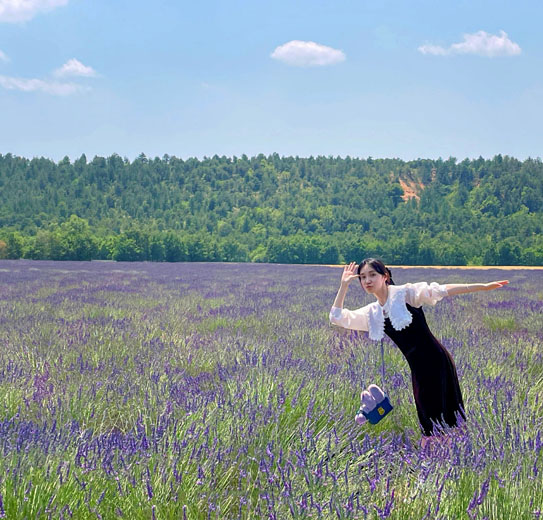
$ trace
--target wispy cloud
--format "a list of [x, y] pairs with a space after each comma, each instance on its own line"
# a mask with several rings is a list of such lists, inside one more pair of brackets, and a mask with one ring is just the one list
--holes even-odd
[[276, 48], [271, 55], [272, 58], [294, 66], [304, 67], [332, 65], [346, 60], [346, 56], [342, 51], [310, 41], [305, 41], [293, 40]]
[[518, 44], [509, 39], [508, 35], [503, 30], [497, 35], [490, 34], [482, 30], [475, 33], [463, 35], [463, 41], [453, 44], [448, 47], [443, 47], [438, 45], [426, 44], [417, 48], [423, 54], [438, 55], [442, 56], [449, 55], [472, 54], [486, 57], [513, 56], [521, 53], [521, 49]]
[[27, 21], [33, 18], [37, 13], [48, 11], [67, 4], [69, 0], [0, 0], [0, 22], [14, 23]]
[[59, 80], [52, 79], [28, 78], [21, 78], [17, 77], [0, 75], [0, 87], [9, 90], [15, 90], [25, 92], [41, 92], [53, 95], [62, 96], [66, 96], [83, 92], [89, 92], [90, 87], [67, 81], [63, 81], [61, 78], [69, 76], [88, 77], [92, 77], [97, 75], [95, 71], [90, 67], [84, 65], [76, 59], [71, 59], [53, 73]]
[[19, 78], [0, 75], [0, 87], [9, 90], [16, 90], [26, 92], [43, 92], [49, 94], [61, 96], [66, 96], [89, 90], [88, 88], [74, 83], [52, 81], [48, 80]]
[[95, 70], [91, 67], [85, 65], [73, 57], [72, 59], [68, 60], [64, 65], [55, 71], [55, 76], [60, 77], [76, 76], [77, 77], [95, 77], [97, 74]]
[[2, 62], [6, 63], [10, 61], [8, 56], [2, 51], [0, 49], [0, 62]]

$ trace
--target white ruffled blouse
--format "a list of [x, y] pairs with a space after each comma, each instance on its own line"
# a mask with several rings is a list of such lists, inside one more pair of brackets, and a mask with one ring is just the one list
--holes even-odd
[[388, 285], [388, 297], [386, 302], [383, 306], [377, 301], [352, 311], [344, 308], [332, 307], [329, 317], [331, 323], [344, 328], [369, 332], [370, 340], [381, 340], [384, 336], [384, 318], [389, 317], [393, 328], [398, 331], [407, 327], [412, 322], [412, 315], [406, 307], [406, 303], [414, 307], [419, 307], [425, 304], [434, 305], [443, 298], [448, 295], [446, 286], [435, 283], [418, 282], [420, 283], [408, 283], [404, 285]]

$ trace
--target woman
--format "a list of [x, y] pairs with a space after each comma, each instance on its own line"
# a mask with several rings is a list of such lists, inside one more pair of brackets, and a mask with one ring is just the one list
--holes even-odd
[[[431, 332], [427, 325], [421, 305], [426, 304], [434, 305], [444, 297], [466, 293], [496, 289], [508, 284], [508, 280], [479, 284], [441, 284], [424, 282], [395, 286], [390, 271], [380, 260], [370, 258], [365, 260], [358, 266], [352, 263], [344, 267], [340, 287], [330, 313], [330, 323], [349, 329], [368, 331], [371, 340], [381, 340], [385, 334], [391, 338], [405, 356], [411, 369], [413, 391], [419, 420], [423, 433], [422, 447], [430, 437], [442, 433], [444, 429], [458, 426], [465, 418], [463, 402], [454, 362], [451, 356]], [[354, 311], [342, 308], [349, 283], [358, 278], [365, 292], [375, 296], [377, 301]]]

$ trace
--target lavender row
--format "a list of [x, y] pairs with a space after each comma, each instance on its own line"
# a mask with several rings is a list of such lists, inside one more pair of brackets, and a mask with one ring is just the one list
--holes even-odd
[[[395, 405], [394, 413], [374, 429], [357, 427], [353, 421], [361, 387], [380, 378], [379, 349], [360, 333], [339, 332], [328, 326], [327, 315], [337, 287], [339, 271], [330, 267], [232, 264], [139, 264], [0, 261], [2, 341], [0, 384], [4, 405], [0, 433], [2, 454], [1, 511], [18, 518], [119, 518], [316, 518], [490, 518], [497, 501], [512, 515], [538, 517], [543, 494], [541, 483], [543, 362], [541, 348], [543, 276], [541, 271], [513, 271], [506, 274], [512, 282], [504, 292], [447, 299], [427, 311], [428, 319], [456, 360], [468, 414], [468, 430], [455, 434], [452, 444], [422, 451], [406, 363], [390, 342], [385, 348], [386, 389]], [[503, 271], [394, 269], [396, 284], [411, 281], [469, 282], [504, 278]], [[347, 305], [354, 307], [367, 302], [361, 291], [352, 291]]]

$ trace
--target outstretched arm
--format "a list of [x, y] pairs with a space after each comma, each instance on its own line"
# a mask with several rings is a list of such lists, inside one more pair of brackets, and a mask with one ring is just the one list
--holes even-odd
[[445, 285], [447, 292], [449, 296], [468, 293], [483, 291], [487, 291], [497, 289], [502, 287], [508, 284], [510, 282], [507, 280], [504, 280], [487, 283], [463, 284], [447, 284]]

